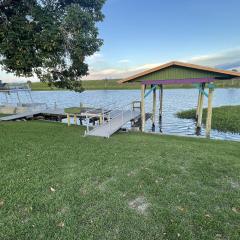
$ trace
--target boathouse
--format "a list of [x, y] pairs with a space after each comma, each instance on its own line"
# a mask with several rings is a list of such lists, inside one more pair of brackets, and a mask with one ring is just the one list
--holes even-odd
[[[204, 96], [208, 98], [208, 107], [206, 125], [206, 136], [209, 137], [210, 136], [212, 116], [212, 106], [213, 94], [215, 86], [214, 84], [216, 81], [223, 80], [228, 81], [234, 78], [240, 77], [240, 73], [232, 71], [221, 70], [219, 69], [181, 62], [174, 61], [140, 73], [135, 75], [119, 81], [119, 83], [134, 83], [138, 82], [141, 87], [141, 128], [144, 132], [145, 124], [145, 98], [152, 93], [153, 99], [153, 124], [155, 124], [156, 102], [156, 92], [158, 87], [160, 93], [159, 95], [160, 107], [159, 109], [160, 119], [162, 118], [163, 108], [163, 93], [164, 85], [188, 84], [192, 84], [198, 88], [198, 97], [196, 113], [197, 124], [197, 128], [201, 128], [202, 122]], [[146, 92], [146, 91], [148, 86], [151, 89]], [[208, 92], [204, 91], [208, 88]]]

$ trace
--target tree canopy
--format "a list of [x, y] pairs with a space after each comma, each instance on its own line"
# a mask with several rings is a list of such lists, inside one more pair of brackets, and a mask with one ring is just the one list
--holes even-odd
[[101, 10], [105, 0], [0, 0], [0, 63], [5, 71], [13, 73], [17, 76], [24, 76], [28, 77], [36, 75], [42, 81], [58, 87], [82, 91], [81, 78], [88, 74], [88, 66], [85, 61], [86, 56], [90, 56], [100, 49], [103, 42], [98, 36], [97, 22], [103, 21], [104, 16]]

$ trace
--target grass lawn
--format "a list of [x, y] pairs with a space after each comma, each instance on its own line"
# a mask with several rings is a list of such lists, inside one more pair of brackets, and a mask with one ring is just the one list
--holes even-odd
[[[87, 81], [82, 81], [84, 89], [87, 90], [109, 90], [130, 89], [140, 89], [140, 83], [122, 84], [117, 83], [118, 80], [89, 80]], [[234, 80], [226, 81], [220, 80], [216, 82], [216, 86], [220, 88], [236, 87], [236, 88], [240, 87], [240, 81], [238, 80]], [[54, 87], [50, 88], [47, 83], [37, 82], [33, 82], [31, 85], [32, 90], [38, 90], [36, 91], [46, 90], [60, 90]], [[167, 85], [163, 87], [165, 88], [196, 88], [192, 85], [187, 84], [179, 84], [177, 85]]]
[[[220, 131], [225, 132], [240, 133], [240, 106], [222, 106], [224, 107], [219, 107], [213, 108], [212, 128]], [[177, 113], [178, 118], [195, 119], [196, 109], [191, 109], [193, 110], [189, 110]], [[204, 109], [203, 114], [203, 122], [206, 123], [207, 109]]]
[[239, 239], [240, 203], [240, 142], [215, 141], [204, 139], [164, 136], [136, 133], [127, 133], [117, 134], [109, 139], [82, 137], [84, 128], [74, 126], [69, 128], [65, 124], [33, 121], [24, 122], [0, 123], [1, 136], [0, 141], [0, 174], [1, 178], [0, 199], [0, 239], [24, 239], [157, 239]]

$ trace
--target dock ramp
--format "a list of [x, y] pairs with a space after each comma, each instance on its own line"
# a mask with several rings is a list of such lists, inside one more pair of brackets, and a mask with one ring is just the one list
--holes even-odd
[[101, 125], [98, 126], [89, 131], [88, 129], [85, 134], [85, 135], [90, 136], [95, 136], [108, 138], [117, 131], [128, 122], [132, 120], [137, 119], [140, 117], [140, 111], [138, 110], [114, 110], [109, 113], [108, 120]]

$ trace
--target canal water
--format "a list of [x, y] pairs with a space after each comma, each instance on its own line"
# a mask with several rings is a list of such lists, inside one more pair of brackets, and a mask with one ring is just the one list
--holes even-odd
[[[115, 103], [115, 106], [121, 106], [129, 103], [135, 100], [140, 100], [140, 90], [97, 90], [95, 91], [86, 91], [82, 93], [78, 93], [70, 91], [33, 91], [32, 96], [35, 102], [42, 103], [46, 103], [53, 106], [55, 101], [58, 107], [67, 107], [78, 106], [82, 103], [88, 105], [99, 107], [105, 106], [109, 104]], [[157, 111], [155, 131], [158, 132], [162, 131], [163, 134], [186, 135], [195, 135], [195, 120], [182, 119], [176, 118], [176, 113], [180, 111], [196, 108], [198, 93], [197, 89], [164, 89], [163, 104], [163, 117], [161, 126], [159, 126], [158, 117], [158, 111]], [[228, 88], [230, 89], [215, 89], [213, 104], [214, 107], [228, 105], [240, 105], [240, 89]], [[240, 141], [240, 134], [225, 133], [212, 130], [211, 137], [215, 139], [235, 140]], [[149, 95], [146, 99], [146, 112], [152, 112], [152, 95]], [[152, 131], [152, 123], [149, 119], [146, 124], [146, 131]], [[29, 101], [28, 96], [23, 94], [21, 97], [23, 101]], [[0, 94], [0, 103], [5, 101], [5, 97]], [[205, 129], [203, 128], [200, 135], [205, 135]], [[207, 98], [205, 98], [204, 106], [207, 107]], [[15, 103], [18, 99], [11, 99]], [[157, 109], [159, 109], [159, 101], [157, 104]]]

